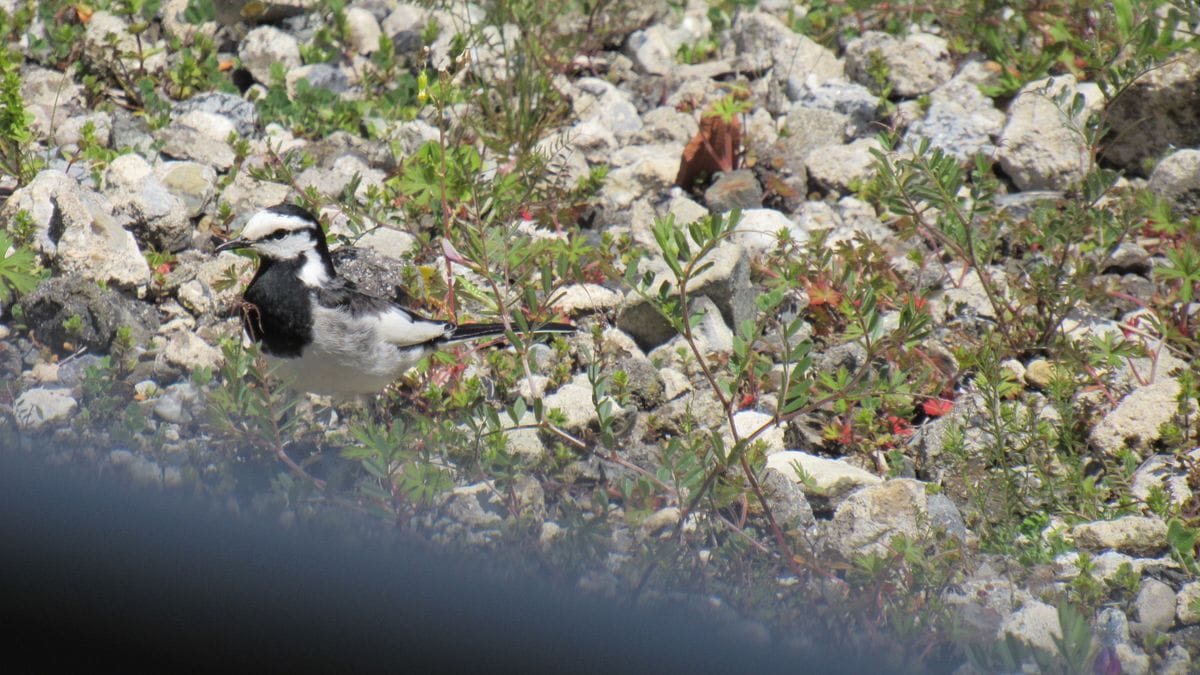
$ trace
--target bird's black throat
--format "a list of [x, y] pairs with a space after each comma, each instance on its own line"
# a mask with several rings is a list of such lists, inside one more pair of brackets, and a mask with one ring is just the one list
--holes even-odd
[[261, 344], [265, 353], [280, 357], [299, 357], [304, 347], [311, 343], [313, 322], [310, 291], [297, 277], [306, 260], [302, 256], [291, 260], [261, 259], [258, 270], [245, 291], [244, 300], [250, 306], [243, 309], [242, 316], [243, 328], [252, 340]]

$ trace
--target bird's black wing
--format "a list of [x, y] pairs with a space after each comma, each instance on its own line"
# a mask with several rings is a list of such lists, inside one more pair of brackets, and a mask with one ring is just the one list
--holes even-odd
[[368, 293], [359, 288], [351, 281], [338, 277], [316, 290], [317, 301], [322, 307], [342, 310], [357, 318], [366, 315], [376, 315], [391, 311], [400, 311], [415, 320], [421, 320], [414, 312], [398, 305], [391, 300]]

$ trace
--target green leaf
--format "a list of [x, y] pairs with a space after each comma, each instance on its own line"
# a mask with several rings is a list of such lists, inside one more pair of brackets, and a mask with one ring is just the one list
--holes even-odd
[[1112, 0], [1111, 4], [1115, 17], [1118, 30], [1118, 39], [1122, 41], [1126, 40], [1132, 32], [1134, 23], [1134, 19], [1132, 3], [1128, 0]]
[[0, 302], [7, 303], [15, 296], [27, 293], [35, 288], [40, 280], [34, 272], [36, 265], [36, 257], [33, 251], [22, 247], [14, 247], [12, 241], [5, 232], [0, 232], [0, 279]]

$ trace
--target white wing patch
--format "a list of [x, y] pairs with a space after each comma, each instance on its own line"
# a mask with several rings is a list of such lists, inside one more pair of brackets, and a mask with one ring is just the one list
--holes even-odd
[[449, 331], [448, 325], [444, 322], [421, 320], [414, 320], [412, 316], [400, 309], [392, 309], [378, 316], [378, 334], [380, 338], [391, 344], [402, 347], [412, 345], [421, 344], [447, 335]]

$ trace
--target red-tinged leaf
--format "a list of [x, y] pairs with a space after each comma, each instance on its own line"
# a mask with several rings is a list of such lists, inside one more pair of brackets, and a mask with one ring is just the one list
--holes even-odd
[[841, 302], [842, 294], [836, 290], [826, 281], [819, 281], [819, 282], [808, 284], [806, 290], [809, 296], [809, 302], [810, 306], [815, 306], [826, 305], [835, 306]]
[[945, 415], [953, 409], [953, 401], [941, 398], [927, 400], [922, 404], [922, 408], [926, 415], [930, 417], [939, 417]]
[[852, 425], [849, 418], [842, 423], [838, 440], [839, 444], [847, 445], [853, 442], [854, 437]]

